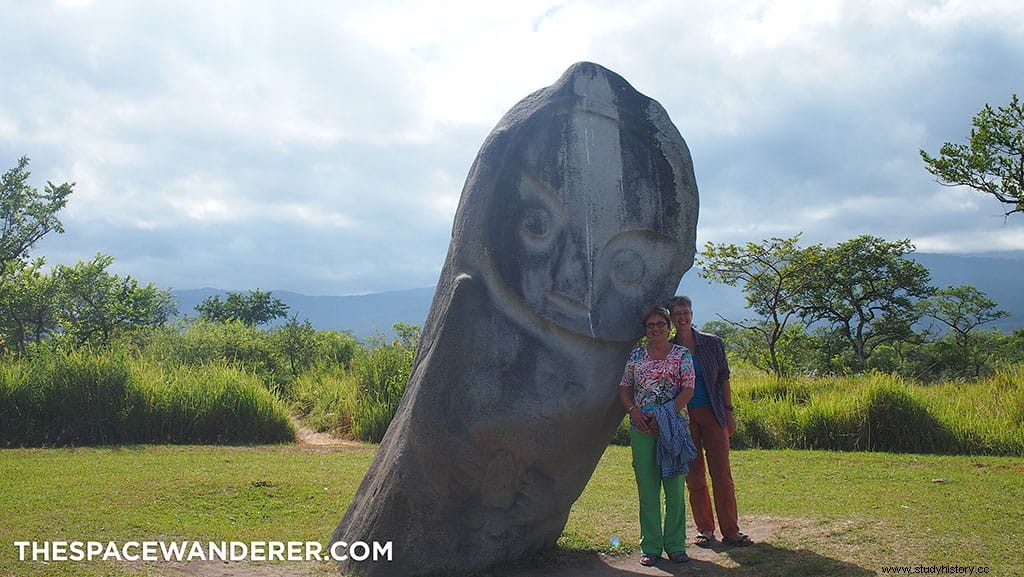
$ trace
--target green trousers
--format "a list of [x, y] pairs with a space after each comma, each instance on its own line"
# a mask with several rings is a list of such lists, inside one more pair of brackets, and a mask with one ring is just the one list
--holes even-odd
[[[640, 544], [641, 552], [659, 557], [663, 551], [670, 555], [674, 553], [685, 551], [685, 504], [684, 495], [685, 477], [681, 475], [666, 479], [662, 478], [655, 456], [659, 436], [643, 434], [634, 430], [630, 434], [632, 454], [632, 462], [635, 473], [639, 498], [639, 517], [641, 533]], [[662, 489], [664, 489], [664, 524], [662, 514]]]

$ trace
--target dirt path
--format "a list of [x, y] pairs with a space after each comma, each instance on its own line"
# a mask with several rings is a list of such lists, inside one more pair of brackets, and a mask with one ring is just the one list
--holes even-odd
[[354, 447], [360, 447], [365, 445], [356, 441], [339, 438], [326, 433], [318, 432], [310, 428], [305, 426], [296, 418], [292, 416], [291, 420], [296, 432], [296, 440], [298, 444], [309, 447], [330, 449], [331, 448]]
[[[809, 520], [790, 520], [762, 517], [742, 519], [744, 530], [756, 542], [753, 546], [741, 548], [726, 547], [718, 543], [707, 549], [690, 546], [686, 549], [692, 560], [683, 564], [673, 564], [665, 558], [654, 567], [641, 567], [638, 553], [618, 555], [596, 554], [581, 558], [557, 557], [527, 566], [519, 565], [485, 573], [486, 577], [617, 577], [650, 576], [755, 577], [766, 571], [772, 574], [787, 574], [788, 569], [806, 571], [808, 575], [841, 575], [849, 577], [869, 577], [876, 574], [857, 565], [777, 542], [789, 540], [782, 535], [794, 533], [814, 539], [816, 533], [830, 531]], [[323, 577], [338, 575], [331, 563], [250, 563], [194, 562], [190, 563], [166, 563], [152, 566], [151, 575], [163, 577]], [[692, 535], [694, 528], [690, 527], [687, 534]]]

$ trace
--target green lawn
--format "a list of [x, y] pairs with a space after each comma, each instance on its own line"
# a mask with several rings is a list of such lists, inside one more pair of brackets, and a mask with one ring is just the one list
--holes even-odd
[[[318, 541], [325, 544], [371, 460], [374, 447], [321, 451], [287, 445], [252, 447], [206, 447], [154, 446], [114, 448], [0, 450], [0, 575], [165, 575], [160, 564], [19, 561], [15, 541]], [[770, 528], [770, 539], [758, 546], [726, 552], [735, 567], [728, 575], [774, 575], [877, 574], [887, 565], [937, 565], [988, 566], [992, 575], [1024, 575], [1020, 546], [1024, 539], [1024, 461], [1013, 457], [968, 457], [786, 451], [743, 450], [732, 453], [741, 514], [748, 526]], [[571, 555], [573, 551], [612, 551], [612, 536], [619, 538], [625, 551], [635, 547], [637, 529], [635, 493], [627, 448], [610, 447], [571, 515], [558, 555]]]
[[[774, 531], [766, 546], [730, 550], [729, 554], [743, 570], [736, 575], [772, 576], [858, 574], [849, 564], [875, 575], [888, 565], [970, 565], [991, 567], [991, 575], [1024, 575], [1024, 559], [1018, 550], [1024, 541], [1024, 460], [1014, 457], [980, 457], [780, 450], [744, 450], [731, 453], [740, 513], [747, 525], [769, 525]], [[637, 532], [628, 448], [614, 448], [605, 454], [594, 477], [573, 509], [562, 543], [574, 547], [607, 547], [611, 534], [623, 535], [631, 546]]]

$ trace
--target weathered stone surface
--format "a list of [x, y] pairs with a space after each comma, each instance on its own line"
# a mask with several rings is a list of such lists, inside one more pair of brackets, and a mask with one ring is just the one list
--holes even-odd
[[553, 85], [529, 95], [509, 111], [486, 140], [468, 176], [455, 219], [451, 244], [403, 401], [359, 489], [334, 534], [334, 541], [392, 541], [392, 562], [347, 562], [341, 570], [367, 576], [404, 576], [477, 570], [502, 560], [519, 558], [558, 541], [571, 507], [584, 488], [623, 413], [617, 402], [617, 386], [628, 351], [642, 332], [638, 317], [645, 306], [669, 297], [694, 258], [697, 191], [688, 149], [662, 107], [612, 72], [593, 63], [577, 63]]

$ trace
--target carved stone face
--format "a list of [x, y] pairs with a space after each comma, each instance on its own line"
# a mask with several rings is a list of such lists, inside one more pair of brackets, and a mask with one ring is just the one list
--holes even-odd
[[662, 199], [665, 184], [658, 181], [675, 174], [665, 157], [652, 154], [650, 135], [617, 118], [614, 106], [582, 100], [575, 100], [536, 114], [504, 152], [489, 216], [493, 261], [502, 283], [528, 310], [575, 333], [604, 340], [625, 341], [638, 337], [637, 311], [672, 292], [672, 263], [680, 261], [680, 208], [675, 199]]
[[[342, 571], [373, 577], [479, 571], [497, 562], [521, 557], [558, 542], [575, 498], [582, 492], [622, 415], [617, 393], [624, 359], [643, 330], [639, 320], [646, 306], [671, 296], [694, 255], [697, 192], [686, 144], [659, 104], [636, 91], [623, 78], [593, 63], [577, 63], [554, 84], [527, 96], [508, 112], [482, 146], [465, 185], [452, 231], [452, 242], [404, 398], [364, 480], [334, 535], [333, 542], [352, 537], [396, 542], [394, 563], [341, 563]], [[466, 418], [451, 419], [454, 410]]]

